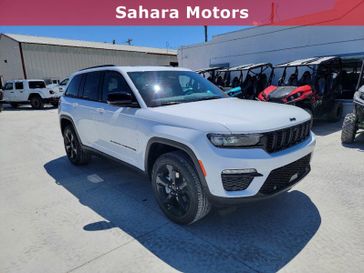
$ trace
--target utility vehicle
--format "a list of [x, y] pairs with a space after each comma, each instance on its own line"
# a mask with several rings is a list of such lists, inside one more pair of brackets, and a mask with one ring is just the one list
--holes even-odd
[[346, 115], [343, 122], [341, 136], [341, 140], [343, 144], [348, 144], [353, 143], [356, 135], [359, 131], [364, 130], [364, 72], [364, 60], [361, 67], [360, 77], [358, 81], [357, 88], [358, 91], [354, 94], [353, 102], [354, 106], [353, 112]]
[[216, 85], [220, 87], [222, 87], [224, 84], [224, 79], [225, 75], [224, 75], [219, 71], [224, 68], [223, 67], [217, 66], [216, 67], [212, 67], [195, 70], [196, 73], [200, 74], [200, 75]]
[[341, 69], [341, 59], [334, 56], [332, 57], [318, 57], [299, 60], [294, 61], [278, 65], [274, 67], [274, 75], [272, 78], [272, 84], [259, 94], [258, 99], [261, 101], [275, 102], [299, 106], [307, 111], [315, 118], [324, 118], [333, 121], [337, 121], [341, 119], [343, 109], [343, 105], [335, 99], [341, 94], [341, 79], [340, 75]]
[[58, 105], [60, 95], [54, 91], [46, 87], [44, 80], [16, 80], [12, 81], [7, 81], [4, 86], [4, 100], [6, 103], [10, 103], [11, 106], [15, 108], [22, 104], [29, 104], [35, 109], [42, 109], [45, 103], [51, 103], [54, 107]]
[[237, 97], [247, 99], [256, 99], [259, 93], [269, 86], [273, 75], [273, 68], [271, 63], [261, 63], [257, 64], [249, 64], [218, 70], [218, 73], [224, 73], [227, 84], [224, 86], [226, 90], [225, 93], [233, 97]]
[[194, 72], [183, 68], [153, 67], [123, 67], [110, 65], [90, 68], [76, 72], [72, 76], [59, 106], [60, 127], [64, 138], [65, 151], [71, 163], [78, 165], [87, 163], [92, 153], [100, 154], [127, 163], [144, 173], [151, 180], [152, 188], [158, 204], [167, 217], [178, 223], [189, 224], [205, 216], [209, 211], [212, 204], [234, 204], [248, 200], [273, 196], [291, 188], [309, 173], [311, 156], [315, 143], [314, 134], [310, 132], [311, 116], [300, 108], [277, 104], [271, 104], [228, 97], [222, 90]]

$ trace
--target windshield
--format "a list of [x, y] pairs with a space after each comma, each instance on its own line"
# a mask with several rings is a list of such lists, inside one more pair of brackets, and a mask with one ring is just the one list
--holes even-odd
[[146, 71], [142, 72], [129, 72], [128, 74], [148, 107], [152, 107], [198, 101], [212, 99], [217, 99], [227, 97], [220, 89], [196, 73], [191, 71]]
[[272, 85], [281, 86], [294, 86], [311, 85], [312, 83], [313, 74], [313, 70], [311, 67], [305, 66], [301, 66], [297, 67], [287, 67], [285, 71], [285, 67], [281, 67], [277, 68], [274, 69], [274, 75], [272, 79]]

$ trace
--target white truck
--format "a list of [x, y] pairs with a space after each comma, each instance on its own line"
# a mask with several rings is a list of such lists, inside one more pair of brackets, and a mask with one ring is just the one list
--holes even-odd
[[29, 104], [35, 109], [42, 109], [46, 103], [51, 103], [54, 107], [58, 105], [60, 94], [46, 87], [44, 80], [39, 80], [33, 79], [31, 80], [17, 80], [7, 81], [4, 86], [3, 92], [4, 99], [3, 97], [4, 103], [10, 103], [11, 106], [15, 108], [22, 104]]
[[64, 96], [61, 97], [59, 108], [60, 124], [67, 156], [74, 165], [87, 164], [92, 153], [104, 155], [126, 163], [145, 173], [150, 179], [157, 202], [167, 217], [180, 224], [189, 224], [207, 215], [212, 204], [230, 204], [277, 195], [290, 189], [309, 173], [311, 156], [315, 143], [315, 137], [311, 130], [311, 117], [306, 111], [294, 106], [238, 99], [229, 97], [217, 87], [196, 73], [184, 68], [100, 66], [79, 71], [72, 75]]

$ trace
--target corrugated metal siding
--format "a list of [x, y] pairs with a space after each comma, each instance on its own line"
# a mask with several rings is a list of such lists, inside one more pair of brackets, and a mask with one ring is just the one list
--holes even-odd
[[[2, 76], [4, 80], [23, 79], [23, 73], [20, 54], [19, 45], [17, 42], [4, 36], [1, 36], [0, 43], [0, 76]], [[7, 62], [6, 64], [5, 59]]]
[[270, 62], [274, 64], [315, 56], [350, 54], [355, 54], [364, 51], [364, 27], [360, 26], [348, 27], [343, 26], [323, 27], [314, 26], [304, 27], [277, 27], [268, 26], [264, 27], [257, 27], [224, 34], [215, 37], [208, 43], [182, 47], [178, 53], [179, 65], [193, 69], [203, 67], [207, 67], [215, 64], [228, 63], [232, 66], [249, 63]]
[[28, 78], [56, 78], [61, 80], [77, 70], [88, 67], [105, 64], [128, 65], [169, 65], [170, 62], [176, 62], [177, 60], [176, 56], [161, 55], [155, 54], [150, 54], [138, 52], [132, 52], [109, 50], [85, 48], [72, 47], [54, 46], [34, 44], [23, 44], [24, 57]]
[[43, 37], [26, 35], [14, 34], [3, 34], [19, 42], [24, 43], [36, 44], [65, 46], [76, 47], [90, 48], [103, 49], [123, 51], [138, 52], [152, 53], [157, 54], [176, 55], [178, 51], [170, 49], [157, 48], [137, 46], [118, 44], [105, 43], [88, 41], [75, 40], [59, 39], [60, 38]]

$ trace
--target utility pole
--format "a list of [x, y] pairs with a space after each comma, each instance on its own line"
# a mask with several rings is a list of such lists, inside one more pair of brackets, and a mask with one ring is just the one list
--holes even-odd
[[208, 26], [205, 25], [204, 28], [205, 42], [209, 41], [208, 40]]

